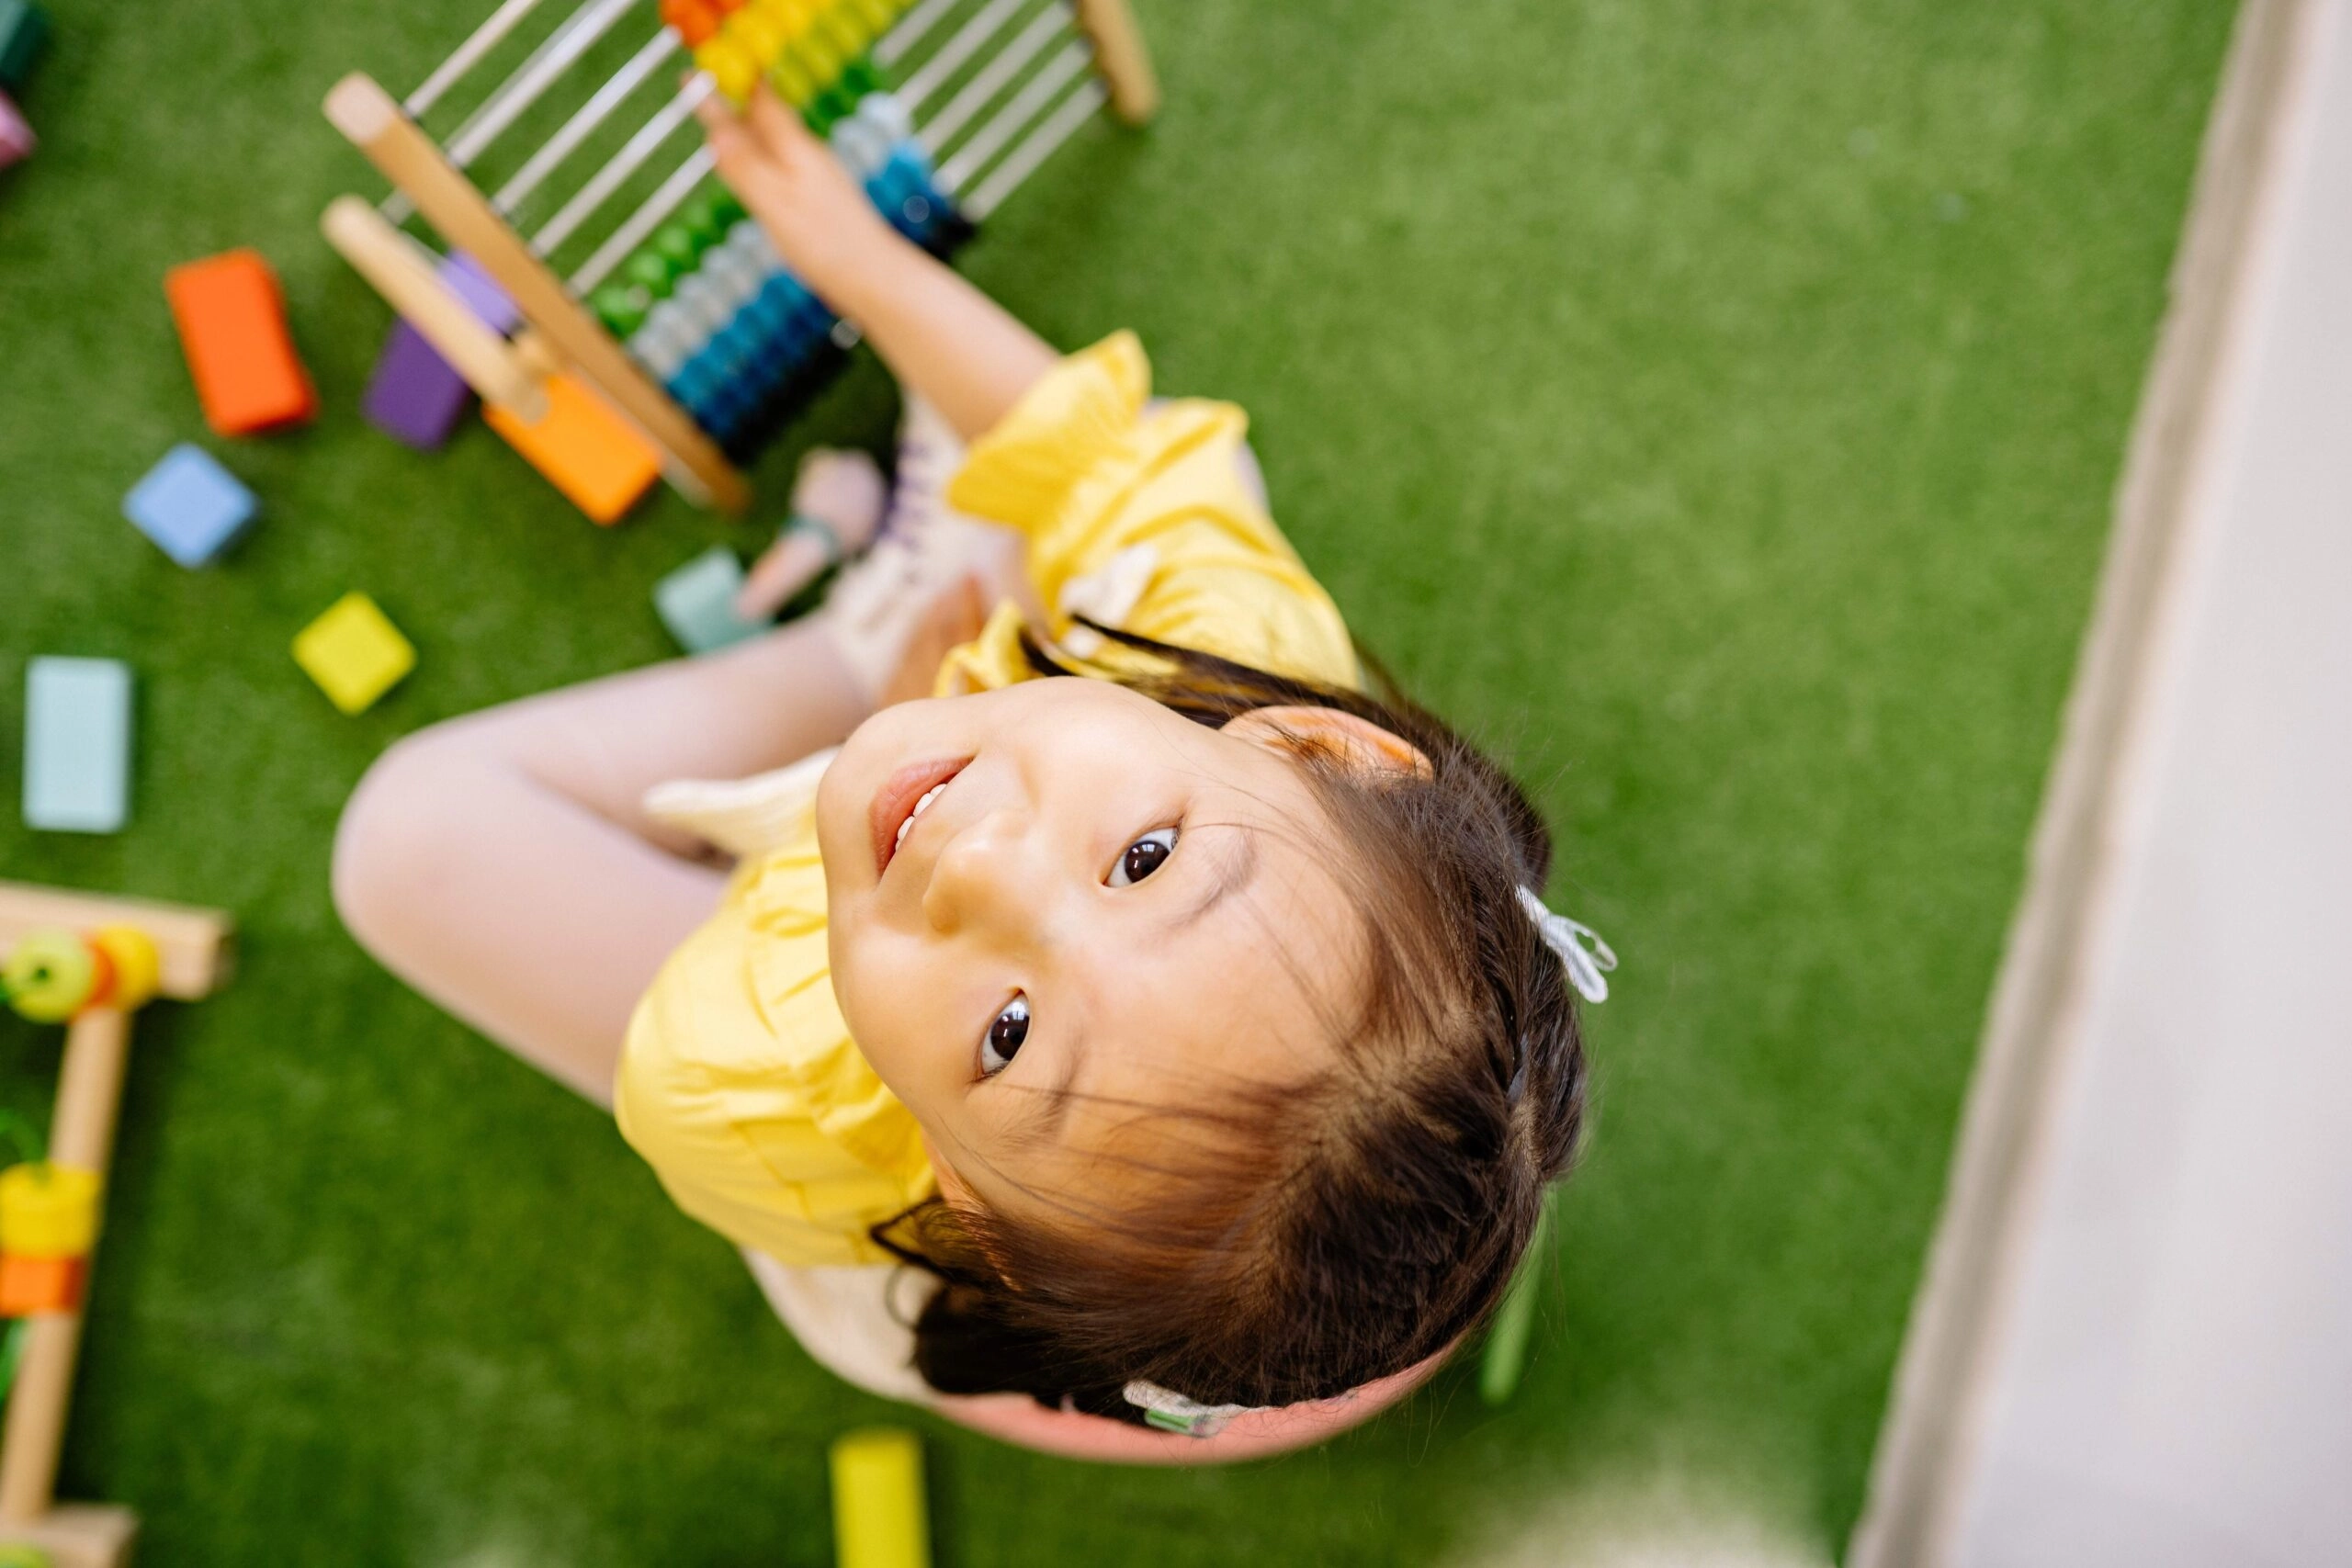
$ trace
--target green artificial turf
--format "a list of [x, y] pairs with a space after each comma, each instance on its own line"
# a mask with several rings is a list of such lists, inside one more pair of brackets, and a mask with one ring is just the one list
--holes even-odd
[[[1626, 961], [1594, 1029], [1600, 1108], [1588, 1166], [1567, 1195], [1526, 1381], [1499, 1413], [1456, 1367], [1403, 1412], [1310, 1456], [1203, 1474], [1090, 1471], [922, 1427], [942, 1563], [1415, 1562], [1471, 1554], [1562, 1500], [1673, 1472], [1826, 1551], [1850, 1528], [2100, 552], [2110, 497], [2229, 19], [2211, 0], [1750, 1], [1143, 0], [1170, 102], [1148, 135], [1090, 130], [967, 253], [970, 272], [1063, 344], [1139, 328], [1170, 390], [1230, 396], [1250, 408], [1280, 515], [1359, 629], [1428, 703], [1491, 739], [1534, 785], [1566, 847], [1554, 900], [1600, 927]], [[0, 190], [0, 793], [17, 793], [24, 660], [47, 651], [127, 659], [141, 681], [134, 823], [118, 838], [34, 835], [0, 811], [0, 874], [224, 905], [243, 922], [243, 969], [222, 997], [141, 1021], [63, 1489], [138, 1506], [153, 1563], [825, 1563], [824, 1443], [849, 1423], [908, 1418], [812, 1368], [720, 1241], [677, 1215], [605, 1121], [404, 991], [354, 948], [328, 905], [330, 833], [349, 787], [392, 739], [450, 714], [668, 655], [650, 586], [710, 542], [756, 537], [663, 495], [617, 531], [591, 528], [478, 423], [431, 458], [380, 437], [355, 412], [388, 314], [315, 234], [330, 196], [380, 188], [316, 111], [346, 68], [412, 85], [489, 9], [488, 0], [348, 5], [55, 0], [55, 45], [22, 99], [45, 144]], [[276, 262], [324, 412], [300, 433], [226, 443], [203, 431], [159, 288], [167, 265], [245, 243]], [[224, 565], [184, 572], [119, 520], [120, 495], [171, 443], [199, 439], [264, 497], [264, 521]], [[349, 588], [371, 592], [422, 649], [418, 672], [365, 717], [339, 717], [287, 657], [292, 633]], [[863, 362], [758, 467], [772, 501], [808, 441], [883, 442], [891, 392]], [[0, 1103], [45, 1108], [57, 1034], [0, 1018]]]

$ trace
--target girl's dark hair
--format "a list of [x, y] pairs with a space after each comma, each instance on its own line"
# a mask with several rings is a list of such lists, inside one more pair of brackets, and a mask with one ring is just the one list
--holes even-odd
[[[1145, 1213], [1121, 1212], [1057, 1193], [1063, 1224], [1045, 1224], [930, 1199], [875, 1230], [876, 1242], [941, 1281], [915, 1324], [915, 1368], [944, 1393], [1027, 1393], [1044, 1403], [1136, 1421], [1122, 1387], [1143, 1379], [1209, 1404], [1276, 1405], [1331, 1396], [1409, 1368], [1455, 1341], [1495, 1307], [1535, 1231], [1546, 1188], [1574, 1157], [1588, 1085], [1576, 1009], [1560, 958], [1545, 945], [1516, 891], [1543, 886], [1552, 856], [1549, 834], [1523, 793], [1495, 763], [1378, 676], [1381, 697], [1292, 678], [1099, 626], [1095, 630], [1150, 660], [1123, 659], [1112, 678], [1211, 728], [1259, 708], [1300, 704], [1352, 713], [1406, 739], [1428, 761], [1426, 771], [1367, 773], [1302, 736], [1295, 750], [1346, 852], [1336, 868], [1353, 896], [1366, 936], [1363, 990], [1347, 1015], [1328, 1018], [1339, 1061], [1304, 1083], [1221, 1086], [1210, 1108], [1133, 1107], [1162, 1128], [1147, 1158], [1162, 1193]], [[1028, 656], [1041, 675], [1080, 674], [1032, 640]]]

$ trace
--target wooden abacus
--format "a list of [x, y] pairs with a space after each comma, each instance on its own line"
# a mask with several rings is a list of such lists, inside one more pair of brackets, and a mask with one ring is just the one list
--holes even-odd
[[0, 1442], [0, 1549], [29, 1548], [55, 1568], [116, 1568], [127, 1560], [138, 1521], [127, 1507], [86, 1504], [57, 1506], [52, 1495], [81, 1337], [83, 1292], [92, 1254], [128, 1055], [130, 1015], [153, 996], [190, 1001], [210, 994], [229, 976], [232, 921], [218, 911], [0, 883], [0, 953], [10, 1006], [37, 1021], [66, 1021], [68, 1029], [46, 1159], [0, 1174], [0, 1306], [26, 1322], [26, 1340], [10, 1385]]
[[[738, 466], [855, 336], [786, 272], [759, 230], [717, 185], [692, 113], [714, 91], [741, 101], [763, 77], [829, 139], [897, 228], [939, 253], [949, 250], [1102, 107], [1136, 125], [1156, 113], [1159, 87], [1125, 0], [669, 0], [653, 36], [632, 42], [628, 27], [655, 10], [634, 0], [582, 0], [548, 30], [531, 26], [543, 0], [507, 0], [403, 101], [361, 73], [344, 77], [326, 98], [326, 114], [395, 186], [379, 205], [341, 197], [322, 222], [332, 243], [486, 400], [519, 421], [538, 420], [557, 377], [586, 384], [651, 443], [669, 483], [691, 501], [740, 513], [751, 497]], [[525, 323], [510, 339], [482, 323], [435, 270], [441, 258], [400, 226], [417, 214], [506, 291]], [[512, 60], [505, 76], [436, 141], [451, 91], [493, 61]], [[526, 152], [515, 126], [552, 127]], [[697, 69], [674, 86], [687, 55]]]

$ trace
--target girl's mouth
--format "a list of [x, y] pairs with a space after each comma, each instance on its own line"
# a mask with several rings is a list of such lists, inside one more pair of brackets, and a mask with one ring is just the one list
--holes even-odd
[[892, 773], [876, 793], [869, 810], [877, 878], [882, 874], [922, 812], [935, 801], [950, 781], [967, 765], [971, 758], [931, 760], [910, 764]]

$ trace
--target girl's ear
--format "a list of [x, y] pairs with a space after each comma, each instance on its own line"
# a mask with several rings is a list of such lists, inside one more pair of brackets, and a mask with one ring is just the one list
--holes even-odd
[[1382, 726], [1342, 710], [1310, 705], [1283, 705], [1254, 709], [1226, 723], [1224, 731], [1257, 744], [1295, 754], [1318, 750], [1337, 757], [1351, 770], [1370, 773], [1409, 773], [1426, 777], [1432, 772], [1429, 758], [1414, 745]]

